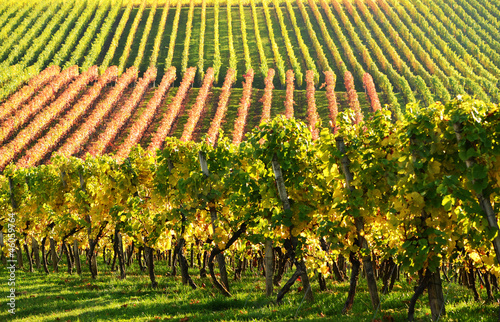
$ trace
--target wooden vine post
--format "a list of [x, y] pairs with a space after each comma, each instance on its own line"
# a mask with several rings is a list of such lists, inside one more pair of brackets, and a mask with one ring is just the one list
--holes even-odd
[[[499, 228], [496, 215], [490, 200], [490, 196], [481, 191], [475, 191], [478, 202], [487, 220], [489, 227], [497, 231], [496, 237], [492, 240], [498, 264], [500, 262], [500, 235]], [[462, 124], [456, 123], [453, 126], [457, 140], [459, 144], [462, 140], [462, 131], [463, 127]], [[472, 168], [475, 164], [475, 159], [471, 157], [464, 161], [468, 169]], [[466, 151], [473, 146], [470, 141], [465, 141], [465, 147]], [[473, 178], [472, 183], [474, 184], [476, 180]]]
[[[298, 243], [298, 237], [291, 236], [289, 240], [285, 241], [285, 247], [290, 254], [290, 258], [296, 266], [296, 271], [279, 292], [277, 296], [277, 302], [280, 303], [284, 296], [290, 289], [290, 288], [294, 283], [296, 279], [300, 276], [303, 284], [303, 289], [305, 293], [305, 299], [311, 303], [314, 299], [314, 298], [307, 271], [304, 261], [296, 258], [295, 254]], [[272, 167], [274, 173], [279, 196], [285, 212], [290, 212], [291, 210], [285, 183], [277, 156], [274, 154], [272, 161]], [[290, 227], [290, 231], [294, 227]]]
[[[73, 244], [73, 253], [74, 255], [72, 256], [71, 249], [71, 244], [65, 245], [63, 242], [63, 247], [68, 247], [65, 251], [68, 257], [68, 267], [68, 272], [70, 272], [71, 266], [75, 266], [77, 270], [78, 275], [81, 275], [82, 271], [81, 270], [81, 265], [79, 249], [78, 242], [76, 238], [75, 237]], [[60, 176], [63, 189], [67, 189], [68, 185], [66, 181], [66, 177], [67, 175], [65, 171], [60, 171]], [[35, 239], [34, 242], [33, 247], [38, 246]], [[72, 260], [72, 265], [69, 265], [69, 264]], [[43, 246], [44, 242], [42, 242]], [[73, 257], [70, 259], [69, 257]]]
[[[472, 170], [472, 174], [471, 183], [478, 203], [487, 221], [488, 225], [496, 234], [496, 235], [492, 242], [498, 264], [500, 261], [500, 234], [497, 216], [494, 210], [488, 191], [491, 191], [491, 184], [489, 180], [487, 171], [479, 171], [474, 175], [474, 169], [477, 163], [475, 157], [468, 154], [470, 150], [477, 152], [476, 148], [479, 144], [476, 142], [472, 142], [465, 137], [463, 137], [463, 124], [460, 121], [453, 123], [453, 128], [460, 152], [465, 152], [465, 164], [468, 170]], [[489, 299], [491, 296], [490, 285], [486, 284]], [[472, 288], [477, 298], [477, 292], [473, 286]], [[471, 271], [471, 278], [474, 279], [474, 273]], [[486, 282], [488, 279], [486, 276], [485, 278]]]
[[63, 240], [62, 245], [62, 250], [66, 257], [67, 261], [67, 270], [68, 274], [72, 274], [72, 270], [73, 264], [70, 254], [70, 253], [67, 246], [65, 242]]
[[81, 275], [82, 273], [81, 269], [81, 265], [79, 249], [78, 241], [75, 237], [73, 244], [73, 249], [75, 260], [75, 266], [77, 270], [78, 275]]
[[31, 239], [32, 243], [32, 252], [33, 250], [35, 264], [38, 270], [42, 269], [41, 268], [40, 256], [39, 251], [39, 245], [35, 237], [33, 235]]
[[[18, 209], [18, 206], [14, 196], [14, 185], [11, 177], [8, 177], [9, 186], [9, 190], [11, 205], [14, 213], [16, 213]], [[16, 252], [17, 254], [17, 263], [21, 269], [22, 267], [23, 269], [23, 263], [22, 250], [18, 240], [16, 240], [16, 246], [18, 247]], [[17, 228], [17, 225], [14, 226]]]
[[[91, 219], [89, 214], [88, 213], [85, 217], [86, 222], [87, 220], [88, 226], [87, 230], [89, 245], [89, 251], [87, 255], [87, 257], [89, 265], [89, 269], [94, 280], [97, 276], [97, 265], [95, 255], [93, 254], [94, 252], [95, 245], [91, 235], [92, 231]], [[80, 188], [84, 193], [86, 192], [85, 181], [83, 177], [82, 171], [79, 171], [79, 174]]]
[[114, 243], [114, 249], [115, 255], [118, 259], [118, 265], [120, 272], [120, 279], [125, 279], [126, 277], [125, 260], [124, 256], [122, 238], [118, 224], [116, 228], [115, 226]]
[[[184, 255], [185, 238], [184, 238], [186, 218], [185, 214], [181, 207], [181, 233], [173, 252], [172, 269], [172, 275], [175, 275], [175, 266], [177, 258], [178, 258], [180, 268], [181, 272], [182, 282], [184, 285], [189, 284], [192, 289], [197, 289], [197, 286], [192, 279], [189, 274], [189, 268], [186, 259]], [[168, 158], [168, 163], [169, 171], [172, 172], [174, 168], [172, 161]]]
[[[98, 243], [99, 239], [103, 233], [107, 223], [106, 221], [102, 224], [97, 234], [95, 240], [92, 236], [92, 227], [91, 218], [88, 213], [85, 217], [86, 222], [87, 220], [88, 226], [87, 231], [89, 243], [89, 248], [87, 256], [89, 267], [92, 277], [92, 279], [96, 279], [98, 272], [95, 251], [95, 249]], [[85, 182], [81, 169], [79, 172], [80, 188], [85, 194], [86, 191]]]
[[[376, 281], [372, 263], [370, 255], [362, 256], [363, 267], [365, 271], [369, 291], [373, 309], [377, 309], [380, 303]], [[351, 252], [350, 256], [350, 260], [353, 265], [348, 296], [342, 312], [345, 314], [350, 310], [353, 304], [356, 291], [356, 286], [360, 269], [360, 263], [355, 253]], [[344, 138], [338, 136], [336, 139], [336, 145], [338, 150], [342, 156], [341, 162], [342, 168], [346, 182], [346, 186], [351, 192], [355, 189], [351, 184], [354, 177], [350, 169], [350, 161], [346, 154]], [[364, 230], [364, 221], [362, 217], [354, 217], [356, 229], [358, 234], [357, 238], [358, 246], [364, 249], [365, 253], [367, 254], [371, 254], [368, 244], [362, 233]]]
[[50, 247], [50, 251], [53, 269], [54, 272], [58, 272], [58, 258], [56, 249], [56, 245], [55, 241], [52, 237], [49, 239]]
[[[414, 309], [419, 296], [425, 291], [426, 287], [428, 291], [429, 305], [431, 310], [432, 320], [436, 321], [440, 315], [445, 314], [445, 304], [439, 267], [432, 271], [428, 266], [425, 270], [421, 270], [426, 272], [421, 279], [419, 286], [415, 289], [415, 293], [410, 300], [408, 312], [408, 321], [414, 321]], [[419, 142], [412, 136], [410, 140], [411, 151], [413, 162], [417, 162], [418, 157], [417, 153], [417, 149], [421, 149], [423, 146], [427, 146], [426, 142]], [[431, 216], [424, 210], [421, 211], [421, 223], [422, 223], [418, 229], [424, 231], [428, 229], [426, 221]]]
[[[22, 235], [24, 236], [24, 240], [23, 247], [26, 254], [27, 259], [29, 268], [29, 272], [33, 273], [33, 255], [30, 251], [28, 245], [28, 238], [27, 233], [30, 229], [31, 222], [29, 219], [26, 223], [26, 225], [25, 229], [23, 229]], [[26, 186], [27, 186], [29, 190], [29, 182], [27, 177], [25, 177]], [[32, 246], [32, 251], [33, 249], [33, 244]], [[34, 237], [31, 238], [34, 239]]]
[[[186, 218], [185, 214], [181, 210], [182, 216], [181, 220], [182, 224], [180, 237], [175, 248], [174, 255], [178, 256], [179, 263], [181, 270], [182, 284], [188, 284], [193, 289], [197, 289], [197, 286], [192, 279], [189, 274], [189, 268], [188, 263], [184, 254], [185, 242], [184, 234], [185, 232], [185, 226]], [[174, 265], [175, 263], [175, 256], [174, 257]]]
[[153, 248], [146, 245], [144, 247], [144, 253], [146, 261], [146, 264], [148, 268], [148, 272], [150, 277], [151, 282], [151, 286], [152, 288], [156, 288], [159, 286], [158, 285], [154, 271], [154, 250]]
[[[229, 284], [224, 254], [223, 256], [222, 252], [217, 255], [217, 259], [222, 283], [228, 293], [229, 291]], [[204, 175], [208, 178], [211, 175], [208, 169], [208, 165], [206, 159], [206, 155], [203, 151], [199, 151], [199, 159], [201, 168]], [[211, 221], [213, 230], [215, 233], [217, 226], [217, 219], [218, 221], [217, 212], [215, 206], [215, 204], [212, 200], [209, 204], [209, 209], [211, 217]], [[209, 264], [210, 267], [210, 261]]]
[[[41, 243], [42, 261], [43, 268], [46, 274], [50, 274], [49, 273], [48, 267], [47, 260], [45, 245], [47, 240], [47, 236], [44, 236], [42, 239]], [[50, 228], [50, 225], [49, 226]]]
[[266, 284], [266, 295], [268, 296], [272, 296], [273, 290], [273, 280], [274, 272], [273, 268], [274, 260], [273, 248], [273, 244], [271, 239], [267, 239], [265, 242], [265, 262]]
[[[5, 245], [4, 240], [3, 227], [4, 226], [0, 225], [0, 249], [3, 249], [4, 245]], [[0, 251], [0, 254], [2, 262], [4, 266], [7, 266], [7, 259], [5, 255], [7, 255], [2, 251]]]

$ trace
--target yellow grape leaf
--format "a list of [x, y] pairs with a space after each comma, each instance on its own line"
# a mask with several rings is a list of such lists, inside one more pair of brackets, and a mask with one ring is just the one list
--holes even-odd
[[354, 253], [358, 252], [360, 248], [358, 246], [354, 245], [350, 245], [348, 248], [348, 250], [354, 252]]
[[199, 210], [200, 219], [203, 220], [206, 218], [208, 218], [208, 212], [205, 210], [201, 210], [200, 212]]
[[324, 169], [323, 174], [324, 175], [327, 182], [331, 182], [332, 181], [337, 177], [338, 177], [338, 166], [335, 164], [333, 164], [331, 168], [328, 168]]
[[404, 208], [404, 207], [403, 203], [399, 200], [395, 200], [394, 203], [394, 209], [399, 212], [400, 211]]
[[379, 189], [375, 189], [371, 191], [373, 197], [376, 198], [381, 198], [382, 196], [382, 195]]
[[335, 189], [334, 188], [333, 197], [334, 199], [338, 198], [342, 198], [343, 196], [343, 190], [339, 188]]
[[493, 266], [490, 271], [490, 273], [494, 274], [497, 278], [500, 277], [500, 268], [497, 266]]
[[441, 163], [437, 161], [430, 161], [428, 167], [428, 171], [431, 176], [433, 176], [440, 173]]
[[411, 198], [412, 198], [414, 204], [420, 207], [422, 207], [424, 204], [424, 199], [422, 195], [420, 193], [416, 192], [412, 192], [411, 194]]
[[269, 198], [268, 200], [267, 198], [263, 200], [261, 204], [263, 208], [264, 208], [268, 209], [272, 207], [271, 202], [270, 203]]
[[495, 260], [494, 262], [494, 257], [492, 256], [483, 256], [482, 259], [485, 265], [488, 266], [494, 266]]
[[225, 241], [221, 241], [218, 243], [217, 244], [219, 248], [219, 249], [223, 250], [221, 249], [225, 249], [226, 245], [226, 242]]
[[469, 252], [469, 256], [474, 262], [478, 263], [482, 260], [481, 259], [480, 255], [476, 252], [471, 252], [470, 254]]
[[220, 238], [221, 238], [222, 235], [223, 237], [223, 229], [222, 231], [221, 227], [217, 227], [215, 230], [215, 235]]
[[405, 217], [409, 215], [410, 214], [410, 210], [407, 208], [405, 208], [401, 210], [400, 213], [403, 217]]

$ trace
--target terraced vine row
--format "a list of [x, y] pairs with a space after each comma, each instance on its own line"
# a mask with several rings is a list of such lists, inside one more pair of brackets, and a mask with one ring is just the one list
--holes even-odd
[[[215, 72], [215, 86], [223, 86], [218, 74], [230, 67], [236, 70], [238, 61], [244, 61], [245, 69], [237, 70], [235, 87], [242, 87], [242, 75], [251, 67], [261, 72], [256, 74], [255, 84], [263, 89], [268, 67], [277, 70], [274, 85], [284, 90], [286, 83], [286, 69], [294, 69], [296, 87], [304, 90], [303, 76], [307, 70], [313, 70], [316, 86], [326, 81], [323, 72], [331, 70], [337, 75], [344, 75], [348, 69], [353, 75], [356, 89], [361, 91], [365, 70], [372, 75], [376, 88], [387, 97], [387, 101], [397, 112], [404, 104], [418, 99], [428, 104], [436, 100], [448, 100], [453, 95], [466, 92], [496, 103], [500, 98], [497, 77], [500, 72], [500, 57], [496, 52], [500, 47], [500, 39], [495, 31], [500, 24], [500, 10], [494, 6], [488, 9], [478, 1], [448, 0], [439, 4], [426, 0], [416, 2], [387, 0], [345, 1], [259, 1], [224, 3], [226, 26], [219, 23], [219, 1], [207, 6], [206, 1], [191, 1], [186, 7], [179, 2], [160, 4], [156, 1], [128, 2], [126, 7], [120, 2], [89, 0], [45, 3], [35, 1], [26, 6], [10, 6], [0, 18], [4, 25], [0, 35], [0, 100], [4, 100], [51, 63], [67, 68], [75, 64], [82, 64], [82, 72], [97, 64], [102, 74], [111, 64], [118, 64], [120, 73], [129, 66], [143, 66], [144, 55], [158, 70], [157, 81], [161, 79], [170, 66], [175, 66], [181, 75], [194, 60], [200, 78], [195, 84], [200, 87], [206, 68], [213, 67]], [[197, 54], [190, 50], [193, 37], [200, 40]], [[241, 39], [234, 41], [236, 25], [240, 26]], [[200, 10], [199, 3], [202, 11], [201, 20], [193, 19], [193, 13]], [[229, 59], [224, 62], [220, 50], [229, 50]], [[207, 21], [213, 23], [213, 32], [207, 33]], [[228, 37], [221, 38], [219, 30], [228, 30]], [[340, 91], [344, 88], [343, 82], [338, 81], [336, 85]], [[148, 43], [151, 47], [152, 53], [145, 52]], [[159, 21], [159, 26], [152, 26], [155, 19]], [[247, 33], [247, 28], [253, 28], [255, 32]], [[270, 57], [274, 62], [268, 66]], [[181, 22], [187, 24], [179, 28]]]
[[[333, 72], [328, 73], [328, 93], [321, 91], [315, 92], [314, 71], [307, 71], [307, 91], [295, 89], [293, 70], [287, 71], [287, 91], [275, 90], [273, 82], [275, 71], [269, 68], [265, 82], [266, 86], [263, 91], [254, 87], [254, 73], [252, 69], [244, 76], [246, 80], [243, 91], [237, 89], [232, 93], [236, 72], [229, 68], [222, 91], [213, 87], [215, 80], [213, 67], [208, 69], [200, 89], [192, 88], [197, 69], [191, 66], [183, 76], [181, 85], [171, 90], [176, 74], [175, 66], [170, 68], [157, 88], [150, 88], [156, 78], [156, 68], [151, 66], [138, 81], [138, 69], [132, 65], [118, 80], [119, 69], [115, 66], [108, 68], [102, 76], [98, 77], [98, 66], [93, 66], [79, 76], [77, 66], [62, 71], [56, 66], [51, 66], [42, 72], [2, 105], [0, 116], [0, 139], [2, 143], [0, 165], [2, 169], [10, 162], [26, 167], [49, 161], [52, 153], [83, 156], [87, 153], [97, 156], [111, 151], [119, 159], [125, 159], [134, 145], [146, 142], [150, 150], [160, 148], [166, 137], [176, 135], [173, 130], [179, 118], [187, 118], [179, 137], [186, 142], [190, 140], [207, 117], [210, 125], [206, 133], [197, 133], [198, 140], [206, 134], [209, 142], [216, 142], [220, 128], [233, 128], [233, 140], [236, 144], [244, 139], [244, 134], [254, 126], [271, 119], [272, 114], [284, 114], [291, 118], [297, 106], [293, 101], [295, 95], [307, 98], [307, 112], [298, 116], [307, 119], [313, 128], [319, 120], [319, 113], [316, 109], [316, 99], [329, 105], [334, 87], [330, 82], [335, 79]], [[373, 101], [374, 86], [372, 81], [368, 97], [364, 101], [368, 111], [369, 98]], [[249, 114], [256, 104], [261, 110], [256, 111], [256, 120], [251, 119]], [[210, 104], [208, 100], [210, 95], [216, 95]], [[280, 110], [272, 110], [281, 105]], [[190, 101], [190, 96], [197, 97]], [[206, 113], [212, 109], [211, 115]]]

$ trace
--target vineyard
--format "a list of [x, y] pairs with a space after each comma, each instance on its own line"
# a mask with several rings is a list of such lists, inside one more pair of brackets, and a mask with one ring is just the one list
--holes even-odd
[[500, 272], [500, 238], [496, 214], [500, 213], [500, 116], [499, 103], [500, 49], [500, 5], [493, 0], [350, 0], [130, 1], [4, 1], [0, 3], [0, 242], [3, 264], [16, 257], [17, 267], [56, 273], [64, 260], [68, 273], [86, 271], [95, 279], [101, 276], [96, 261], [101, 253], [123, 281], [133, 260], [149, 274], [151, 288], [159, 287], [154, 266], [166, 261], [174, 277], [178, 268], [184, 285], [194, 290], [201, 287], [192, 270], [196, 258], [200, 278], [208, 277], [219, 294], [233, 298], [231, 279], [240, 279], [248, 263], [255, 263], [265, 280], [266, 295], [274, 297], [273, 303], [282, 304], [296, 281], [302, 282], [303, 302], [312, 303], [332, 282], [348, 284], [341, 313], [350, 313], [362, 281], [370, 300], [365, 309], [381, 316], [385, 296], [405, 277], [415, 284], [406, 301], [408, 321], [419, 317], [414, 311], [426, 290], [432, 320], [446, 316], [446, 285], [463, 284], [478, 302], [485, 291], [489, 303], [497, 302]]

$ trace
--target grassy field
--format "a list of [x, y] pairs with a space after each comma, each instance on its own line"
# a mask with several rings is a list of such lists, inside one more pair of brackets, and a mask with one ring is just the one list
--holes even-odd
[[[345, 69], [353, 73], [357, 91], [363, 91], [362, 76], [366, 71], [373, 76], [376, 88], [386, 95], [404, 93], [401, 107], [414, 100], [437, 100], [447, 96], [443, 92], [452, 96], [466, 92], [497, 103], [500, 96], [497, 81], [500, 74], [500, 55], [496, 54], [500, 46], [500, 38], [490, 32], [497, 29], [500, 11], [494, 1], [486, 0], [479, 4], [475, 0], [468, 6], [460, 0], [451, 0], [445, 3], [432, 4], [425, 0], [415, 0], [415, 10], [410, 2], [401, 0], [401, 5], [391, 0], [372, 5], [363, 1], [350, 5], [338, 0], [318, 6], [319, 16], [315, 16], [310, 4], [303, 0], [305, 10], [303, 16], [297, 2], [291, 1], [290, 11], [283, 0], [277, 0], [284, 17], [283, 31], [274, 2], [269, 3], [270, 20], [268, 25], [261, 1], [256, 1], [256, 25], [249, 0], [242, 0], [244, 13], [240, 14], [240, 1], [231, 1], [231, 10], [227, 11], [227, 1], [220, 1], [218, 18], [221, 68], [217, 86], [221, 86], [230, 61], [228, 22], [230, 12], [237, 71], [236, 87], [242, 87], [243, 75], [246, 71], [242, 31], [243, 19], [245, 23], [251, 65], [255, 72], [254, 88], [264, 89], [264, 76], [260, 71], [262, 58], [266, 61], [268, 68], [279, 68], [275, 54], [281, 58], [285, 69], [292, 69], [291, 51], [297, 59], [296, 69], [304, 75], [307, 69], [306, 58], [299, 45], [299, 38], [303, 40], [319, 75], [318, 87], [325, 81], [324, 72], [327, 68], [320, 63], [322, 50], [328, 64], [336, 75], [336, 91], [345, 91], [343, 78]], [[129, 67], [140, 54], [143, 58], [139, 65], [140, 72], [147, 70], [155, 38], [161, 39], [156, 66], [158, 70], [158, 83], [163, 75], [172, 37], [175, 37], [172, 65], [178, 68], [177, 86], [180, 82], [183, 57], [187, 52], [187, 66], [198, 66], [200, 44], [199, 40], [202, 36], [201, 0], [193, 1], [194, 8], [190, 42], [185, 44], [190, 1], [182, 0], [177, 31], [174, 25], [178, 0], [166, 1], [160, 0], [152, 21], [152, 28], [147, 38], [143, 56], [139, 50], [153, 2], [148, 0], [134, 36], [125, 68]], [[0, 37], [0, 46], [4, 53], [15, 52], [15, 59], [1, 61], [0, 100], [5, 99], [28, 80], [28, 76], [20, 76], [16, 68], [20, 68], [31, 76], [28, 65], [17, 66], [30, 47], [26, 46], [17, 48]], [[203, 51], [204, 69], [213, 66], [215, 58], [214, 1], [207, 1]], [[138, 16], [141, 0], [130, 0], [134, 7], [118, 40], [111, 64], [118, 64], [122, 58], [133, 23]], [[98, 65], [102, 64], [129, 1], [125, 1], [111, 25], [110, 31], [103, 39], [94, 63]], [[27, 28], [26, 38], [36, 44], [51, 38], [43, 34], [53, 34], [58, 30], [45, 30], [44, 24], [32, 32]], [[52, 58], [62, 46], [58, 45], [48, 54], [38, 58], [36, 71], [49, 66]], [[14, 6], [12, 10], [0, 11], [0, 26], [5, 25], [20, 9]], [[104, 27], [106, 19], [101, 19], [87, 42], [93, 44]], [[259, 31], [265, 57], [261, 57], [257, 48], [256, 27]], [[65, 42], [65, 35], [71, 32], [74, 23], [70, 23], [67, 31], [58, 34], [57, 39], [61, 44]], [[439, 20], [456, 6], [461, 7], [442, 25]], [[168, 13], [164, 31], [160, 35], [159, 24], [165, 9]], [[296, 33], [290, 20], [291, 14], [295, 15], [300, 32]], [[14, 33], [24, 20], [22, 16], [16, 25], [9, 26]], [[272, 49], [270, 30], [274, 34], [277, 50]], [[274, 84], [280, 90], [285, 86], [275, 77]], [[83, 57], [91, 52], [90, 44], [82, 52]], [[288, 35], [291, 44], [287, 50], [284, 34]], [[75, 40], [68, 48], [75, 48], [79, 40]], [[200, 85], [201, 80], [198, 74], [195, 87]], [[461, 34], [469, 27], [475, 31]], [[69, 17], [63, 14], [62, 23]], [[9, 74], [18, 75], [12, 80]], [[368, 16], [374, 21], [368, 24]], [[339, 53], [336, 61], [334, 51]], [[112, 5], [121, 5], [113, 0]], [[316, 37], [319, 44], [314, 46]], [[76, 61], [84, 61], [82, 56]], [[309, 31], [306, 22], [312, 27]]]
[[[381, 308], [376, 312], [371, 308], [369, 296], [364, 278], [360, 278], [360, 282], [352, 311], [346, 315], [341, 314], [348, 289], [348, 283], [334, 282], [331, 278], [327, 279], [327, 290], [320, 293], [317, 279], [313, 278], [313, 289], [316, 300], [312, 303], [303, 302], [303, 292], [299, 291], [300, 283], [296, 283], [285, 297], [281, 305], [275, 305], [276, 286], [273, 297], [265, 297], [265, 280], [261, 273], [254, 268], [247, 270], [240, 281], [230, 281], [232, 297], [227, 298], [219, 294], [208, 278], [199, 278], [198, 269], [189, 269], [194, 281], [199, 289], [193, 290], [188, 286], [182, 285], [180, 276], [170, 276], [171, 270], [164, 261], [156, 262], [155, 267], [159, 287], [152, 290], [147, 272], [141, 272], [135, 261], [127, 270], [127, 279], [119, 280], [119, 272], [111, 272], [109, 267], [98, 257], [99, 275], [95, 281], [91, 279], [86, 266], [82, 277], [64, 272], [65, 264], [60, 265], [60, 273], [45, 274], [40, 272], [28, 273], [18, 269], [16, 273], [16, 313], [14, 317], [7, 312], [4, 296], [1, 302], [0, 320], [35, 321], [154, 321], [161, 320], [184, 321], [365, 321], [406, 321], [408, 304], [417, 282], [410, 282], [402, 275], [391, 293], [381, 296]], [[472, 292], [457, 284], [444, 282], [443, 290], [446, 301], [446, 315], [441, 317], [439, 321], [496, 321], [498, 308], [497, 303], [474, 302]], [[431, 321], [427, 297], [425, 293], [417, 302], [415, 315], [416, 321]], [[0, 294], [8, 294], [7, 283], [1, 283]], [[3, 266], [0, 270], [0, 276], [8, 276]], [[482, 298], [486, 298], [485, 293], [481, 292]], [[234, 275], [230, 269], [230, 278]]]

